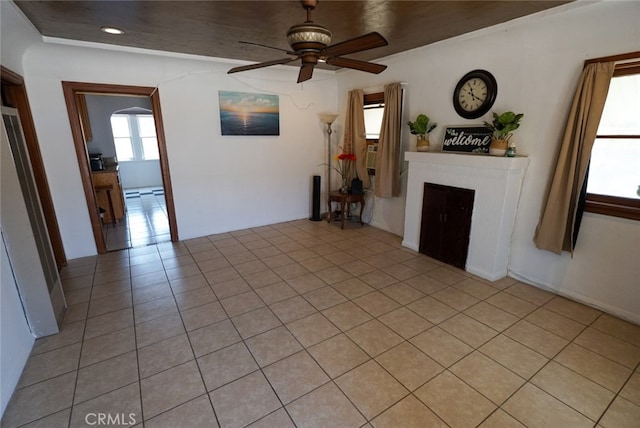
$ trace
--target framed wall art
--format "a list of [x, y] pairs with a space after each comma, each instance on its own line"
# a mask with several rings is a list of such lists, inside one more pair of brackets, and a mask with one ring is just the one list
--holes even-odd
[[278, 95], [248, 93], [231, 91], [218, 91], [219, 97], [220, 121], [222, 135], [248, 135], [275, 136], [279, 135], [279, 99]]
[[471, 125], [469, 126], [447, 126], [445, 129], [442, 150], [444, 152], [458, 152], [467, 153], [488, 154], [491, 141], [492, 131], [481, 125]]

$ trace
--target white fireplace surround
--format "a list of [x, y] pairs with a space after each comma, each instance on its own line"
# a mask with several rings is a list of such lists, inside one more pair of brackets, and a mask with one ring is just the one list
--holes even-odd
[[484, 155], [441, 153], [405, 152], [405, 160], [409, 162], [403, 246], [419, 251], [424, 182], [475, 190], [475, 195], [472, 216], [469, 246], [465, 270], [493, 282], [507, 275], [511, 237], [515, 222], [522, 185], [529, 162], [528, 157], [496, 157]]

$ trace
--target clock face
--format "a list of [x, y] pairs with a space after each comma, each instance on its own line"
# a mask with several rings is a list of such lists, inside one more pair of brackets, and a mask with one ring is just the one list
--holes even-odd
[[460, 104], [465, 111], [473, 111], [478, 110], [486, 100], [487, 94], [487, 85], [481, 78], [472, 78], [464, 83], [458, 95], [458, 100]]
[[475, 70], [466, 74], [458, 83], [454, 91], [453, 98], [454, 107], [457, 113], [461, 116], [468, 119], [477, 118], [488, 112], [495, 100], [497, 92], [497, 84], [494, 77], [488, 72], [484, 70]]

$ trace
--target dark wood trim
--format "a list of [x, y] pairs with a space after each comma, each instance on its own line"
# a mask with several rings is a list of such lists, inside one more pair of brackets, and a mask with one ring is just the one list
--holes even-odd
[[585, 211], [606, 215], [635, 220], [640, 220], [640, 200], [605, 195], [601, 195], [588, 193], [586, 198]]
[[66, 266], [67, 260], [55, 211], [41, 153], [24, 81], [20, 75], [0, 65], [1, 84], [4, 99], [11, 104], [10, 106], [17, 109], [21, 122], [39, 196], [52, 248], [58, 269]]
[[635, 61], [631, 62], [619, 63], [615, 66], [613, 77], [628, 76], [626, 75], [640, 74], [640, 61]]
[[67, 107], [71, 130], [77, 157], [82, 183], [95, 242], [98, 254], [102, 254], [107, 252], [106, 243], [103, 235], [101, 222], [98, 209], [97, 201], [93, 185], [88, 154], [82, 131], [82, 127], [79, 110], [76, 101], [77, 85], [72, 82], [62, 82], [64, 96]]
[[603, 62], [620, 61], [631, 60], [639, 58], [640, 60], [640, 51], [635, 51], [637, 52], [632, 52], [623, 54], [619, 54], [610, 56], [590, 59], [584, 61], [585, 67], [587, 64]]
[[384, 92], [376, 92], [378, 93], [364, 94], [364, 100], [363, 100], [365, 107], [366, 105], [384, 103]]
[[156, 88], [148, 87], [94, 83], [73, 82], [63, 81], [62, 85], [66, 103], [84, 191], [97, 249], [100, 254], [107, 252], [98, 211], [86, 145], [83, 138], [82, 129], [78, 107], [76, 102], [78, 93], [112, 95], [147, 96], [151, 99], [160, 156], [160, 164], [169, 221], [171, 238], [173, 242], [178, 241], [178, 236], [173, 195], [168, 165], [166, 145], [158, 92]]
[[173, 197], [172, 186], [169, 174], [170, 169], [169, 167], [165, 136], [161, 108], [159, 91], [155, 90], [150, 96], [152, 105], [152, 109], [156, 128], [156, 136], [158, 143], [160, 161], [167, 213], [170, 220], [169, 223], [171, 239], [174, 243], [179, 240], [177, 226], [175, 221], [176, 217]]
[[76, 93], [76, 102], [81, 123], [83, 136], [85, 143], [92, 141], [93, 138], [89, 115], [86, 104], [86, 99], [85, 94]]
[[0, 65], [0, 71], [3, 83], [14, 85], [23, 85], [24, 83], [22, 76], [5, 67]]
[[617, 134], [615, 135], [598, 135], [597, 134], [596, 139], [640, 139], [640, 135], [623, 135]]

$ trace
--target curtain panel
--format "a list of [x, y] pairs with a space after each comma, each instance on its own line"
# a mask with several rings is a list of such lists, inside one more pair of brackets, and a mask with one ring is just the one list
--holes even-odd
[[370, 182], [366, 167], [366, 153], [367, 149], [364, 119], [364, 91], [360, 89], [349, 91], [348, 97], [343, 144], [343, 153], [352, 153], [356, 155], [355, 166], [356, 174], [363, 182], [363, 187], [370, 187]]
[[400, 195], [401, 186], [400, 175], [401, 135], [402, 91], [400, 83], [393, 83], [385, 86], [384, 91], [384, 102], [385, 104], [376, 158], [375, 195], [379, 197], [396, 197]]
[[591, 154], [616, 62], [588, 63], [583, 70], [573, 101], [547, 197], [534, 237], [534, 242], [538, 248], [551, 251], [560, 254], [563, 250], [573, 253], [574, 243], [574, 230], [576, 223], [576, 215], [580, 194], [584, 183]]

